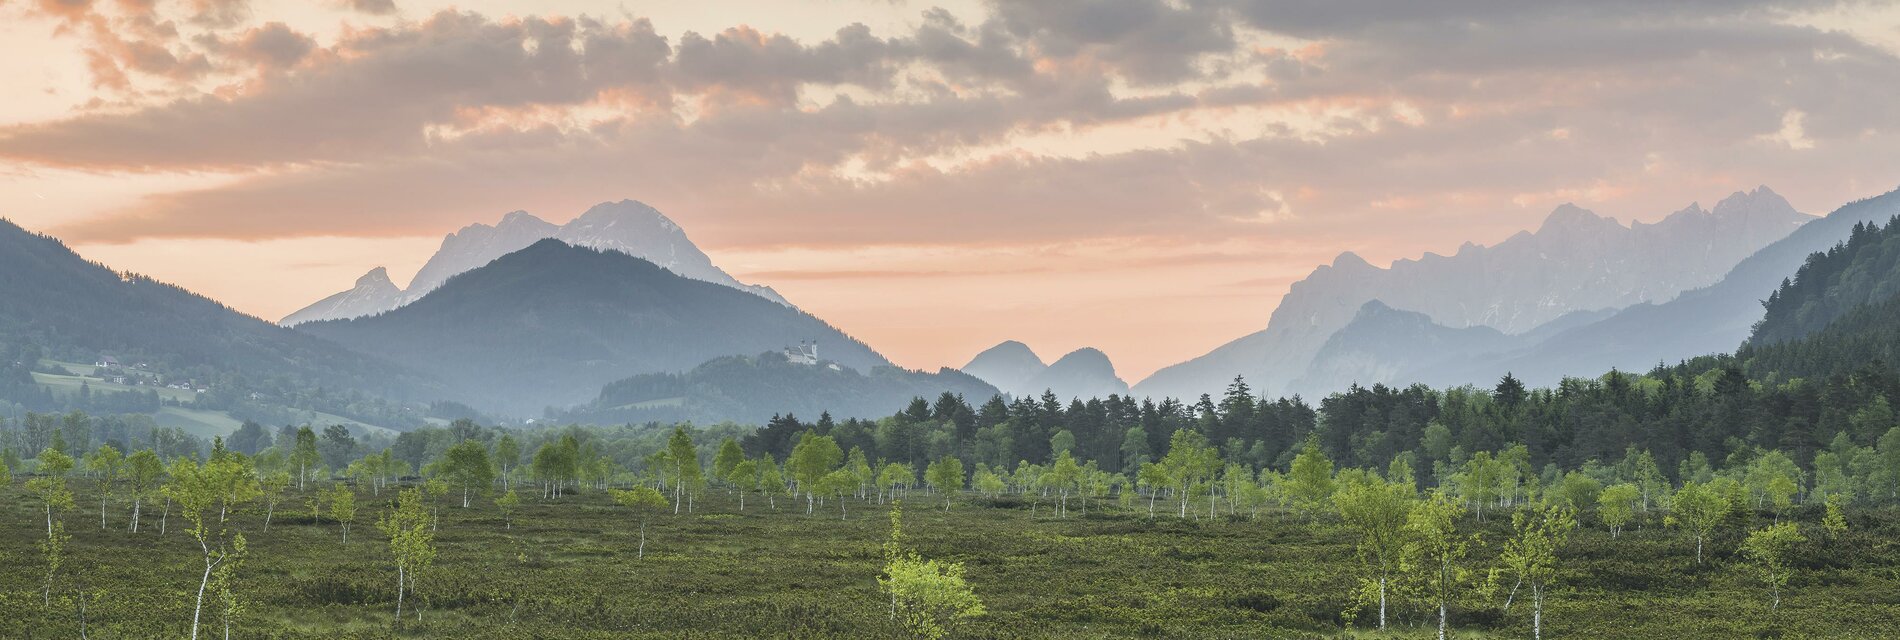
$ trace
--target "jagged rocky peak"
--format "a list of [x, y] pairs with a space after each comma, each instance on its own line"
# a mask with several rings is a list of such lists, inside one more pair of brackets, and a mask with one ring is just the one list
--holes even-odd
[[1345, 251], [1335, 257], [1331, 265], [1335, 269], [1347, 270], [1376, 269], [1375, 267], [1353, 251]]
[[1791, 215], [1799, 215], [1787, 200], [1764, 185], [1749, 191], [1737, 191], [1717, 203], [1712, 211], [1715, 215], [1722, 216], [1760, 217], [1784, 218]]
[[378, 266], [356, 280], [355, 285], [358, 288], [386, 285], [391, 288], [396, 288], [390, 279], [386, 267]]
[[565, 226], [583, 228], [598, 225], [611, 225], [624, 220], [649, 220], [659, 223], [662, 228], [671, 231], [679, 230], [678, 225], [658, 210], [640, 201], [629, 199], [623, 199], [616, 202], [603, 202], [593, 206]]
[[1545, 219], [1535, 235], [1542, 236], [1592, 230], [1599, 230], [1623, 227], [1613, 219], [1602, 216], [1571, 203], [1565, 203], [1555, 208]]
[[731, 287], [791, 307], [790, 303], [769, 287], [741, 283], [716, 266], [686, 235], [680, 226], [654, 208], [633, 199], [596, 204], [565, 225], [555, 225], [520, 209], [504, 214], [496, 224], [474, 223], [446, 235], [439, 248], [412, 278], [407, 288], [383, 295], [353, 295], [346, 304], [320, 302], [290, 315], [285, 324], [373, 315], [406, 305], [430, 293], [453, 276], [481, 267], [503, 256], [526, 248], [539, 240], [554, 238], [572, 245], [630, 254], [689, 278]]

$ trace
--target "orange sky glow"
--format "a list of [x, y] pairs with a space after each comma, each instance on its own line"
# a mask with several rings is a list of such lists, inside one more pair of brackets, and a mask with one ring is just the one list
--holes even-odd
[[650, 2], [160, 0], [156, 2], [0, 0], [0, 217], [62, 238], [90, 259], [173, 282], [265, 319], [279, 318], [384, 265], [403, 284], [449, 232], [520, 208], [557, 224], [604, 200], [641, 199], [676, 220], [719, 266], [746, 282], [764, 284], [910, 368], [956, 366], [1000, 340], [1023, 340], [1049, 361], [1077, 347], [1102, 348], [1129, 383], [1262, 327], [1288, 285], [1348, 249], [1377, 264], [1507, 238], [1568, 201], [1623, 221], [1647, 220], [1765, 183], [1811, 214], [1899, 186], [1900, 8], [1858, 2], [1606, 3], [1588, 9], [1536, 1], [1466, 14], [1459, 5], [1388, 15], [1353, 10], [1359, 4], [1229, 0], [1078, 3], [1019, 0]]

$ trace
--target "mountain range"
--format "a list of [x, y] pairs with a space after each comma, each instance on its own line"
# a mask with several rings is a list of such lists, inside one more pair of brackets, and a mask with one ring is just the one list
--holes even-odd
[[1129, 386], [1116, 373], [1111, 360], [1102, 352], [1093, 348], [1081, 348], [1067, 354], [1048, 365], [1024, 343], [1011, 340], [999, 344], [978, 354], [959, 370], [994, 385], [998, 389], [1019, 398], [1038, 397], [1046, 391], [1064, 400], [1079, 398], [1105, 398], [1110, 395], [1129, 395]]
[[279, 323], [289, 327], [315, 321], [356, 318], [390, 311], [418, 300], [458, 274], [472, 270], [545, 239], [557, 239], [571, 245], [622, 252], [649, 261], [680, 276], [737, 289], [790, 307], [790, 303], [769, 287], [741, 283], [715, 265], [672, 220], [646, 204], [631, 200], [600, 203], [564, 225], [551, 224], [524, 211], [508, 212], [496, 225], [472, 224], [446, 236], [440, 247], [416, 274], [406, 289], [394, 285], [384, 267], [378, 267], [358, 279], [352, 288], [327, 297], [283, 318]]
[[[1637, 222], [1627, 226], [1570, 204], [1558, 206], [1535, 232], [1523, 231], [1491, 247], [1467, 243], [1451, 256], [1428, 253], [1418, 260], [1399, 260], [1383, 270], [1348, 252], [1293, 284], [1262, 330], [1224, 345], [1205, 355], [1158, 371], [1134, 387], [1137, 396], [1193, 398], [1203, 393], [1219, 393], [1237, 374], [1272, 394], [1329, 392], [1344, 371], [1393, 371], [1406, 363], [1364, 361], [1371, 350], [1339, 344], [1329, 354], [1353, 353], [1357, 361], [1315, 362], [1327, 342], [1356, 319], [1369, 301], [1378, 300], [1387, 308], [1418, 313], [1435, 325], [1453, 329], [1488, 327], [1505, 336], [1521, 335], [1580, 311], [1597, 313], [1670, 301], [1681, 293], [1714, 283], [1745, 257], [1786, 236], [1813, 217], [1798, 212], [1766, 186], [1726, 197], [1709, 210], [1693, 204], [1652, 224]], [[1472, 339], [1471, 333], [1462, 338], [1443, 337], [1449, 344]]]
[[603, 384], [637, 374], [684, 372], [716, 357], [772, 350], [811, 341], [823, 346], [823, 358], [860, 371], [890, 364], [882, 355], [806, 312], [731, 287], [685, 277], [649, 261], [621, 252], [573, 246], [556, 239], [544, 239], [478, 268], [455, 275], [420, 299], [380, 315], [298, 324], [296, 330], [433, 375], [457, 391], [457, 399], [482, 409], [519, 415], [537, 415], [549, 407], [564, 407], [593, 401]]

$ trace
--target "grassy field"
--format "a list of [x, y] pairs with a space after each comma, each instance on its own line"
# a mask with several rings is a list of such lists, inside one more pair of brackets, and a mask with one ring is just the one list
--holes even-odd
[[154, 416], [155, 421], [159, 426], [181, 428], [194, 436], [207, 439], [217, 436], [228, 436], [242, 426], [242, 421], [232, 417], [227, 412], [189, 409], [178, 407], [162, 407]]
[[[745, 513], [719, 489], [699, 500], [696, 514], [653, 516], [644, 560], [635, 560], [639, 521], [594, 491], [549, 502], [527, 498], [511, 530], [489, 501], [467, 510], [442, 500], [436, 564], [421, 576], [422, 619], [393, 625], [395, 572], [374, 521], [389, 497], [365, 494], [347, 546], [336, 523], [309, 518], [294, 487], [264, 534], [261, 504], [233, 516], [251, 543], [237, 589], [249, 608], [232, 626], [232, 638], [606, 638], [903, 637], [887, 620], [876, 584], [887, 527], [886, 507], [850, 500], [843, 520], [835, 503], [808, 517], [801, 501], [748, 499]], [[1228, 638], [1433, 637], [1431, 614], [1417, 601], [1399, 602], [1395, 627], [1383, 634], [1342, 624], [1358, 570], [1348, 530], [1284, 513], [1248, 518], [1185, 519], [1092, 506], [1089, 516], [1052, 520], [1047, 505], [965, 498], [946, 513], [918, 494], [905, 509], [907, 539], [924, 556], [961, 561], [990, 612], [955, 635], [980, 638]], [[1804, 545], [1779, 613], [1769, 614], [1766, 590], [1735, 557], [1738, 534], [1732, 529], [1713, 543], [1710, 563], [1697, 567], [1688, 538], [1652, 524], [1613, 540], [1597, 526], [1580, 531], [1563, 552], [1563, 579], [1546, 604], [1546, 638], [1900, 638], [1900, 514], [1852, 512], [1853, 529], [1842, 541]], [[89, 638], [175, 638], [187, 635], [201, 561], [176, 512], [160, 536], [161, 505], [148, 505], [144, 532], [128, 534], [126, 504], [109, 506], [110, 531], [99, 530], [98, 500], [81, 479], [78, 507], [61, 516], [73, 538], [68, 573], [58, 579], [55, 596], [80, 584], [100, 591], [86, 613]], [[42, 604], [44, 520], [17, 481], [0, 493], [0, 638], [79, 638], [79, 618], [70, 598]], [[1529, 638], [1529, 610], [1523, 601], [1504, 613], [1501, 594], [1486, 598], [1473, 593], [1451, 611], [1456, 638]], [[1492, 542], [1474, 555], [1472, 566], [1482, 575], [1506, 526], [1495, 518], [1481, 529]]]
[[[180, 402], [190, 402], [196, 399], [196, 391], [155, 386], [136, 386], [111, 383], [102, 378], [84, 375], [70, 376], [34, 372], [32, 375], [36, 384], [46, 387], [61, 395], [77, 394], [83, 386], [90, 387], [93, 393], [132, 391], [155, 391], [161, 399]], [[89, 366], [86, 370], [68, 369], [77, 372], [92, 371]]]

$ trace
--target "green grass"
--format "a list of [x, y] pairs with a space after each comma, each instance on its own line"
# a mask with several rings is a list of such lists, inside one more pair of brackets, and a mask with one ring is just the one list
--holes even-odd
[[[131, 391], [155, 391], [161, 399], [182, 402], [192, 402], [198, 394], [194, 391], [156, 386], [142, 386], [124, 385], [108, 382], [103, 378], [83, 375], [68, 376], [33, 372], [32, 375], [36, 384], [46, 387], [61, 395], [77, 394], [83, 385], [89, 387], [93, 393]], [[90, 371], [92, 367], [88, 366], [85, 370], [68, 369], [75, 372]]]
[[197, 437], [207, 439], [217, 436], [228, 436], [242, 426], [242, 421], [232, 417], [227, 412], [190, 409], [179, 407], [162, 407], [154, 416], [156, 422], [159, 426], [180, 428]]
[[[239, 587], [249, 609], [233, 626], [233, 638], [612, 638], [903, 637], [887, 622], [876, 582], [887, 523], [885, 507], [853, 500], [843, 521], [835, 503], [807, 517], [803, 502], [779, 499], [777, 512], [749, 497], [744, 514], [718, 489], [698, 500], [698, 513], [652, 517], [645, 560], [635, 560], [638, 520], [593, 491], [547, 503], [528, 495], [512, 530], [486, 499], [466, 511], [443, 499], [436, 565], [421, 576], [422, 618], [394, 631], [394, 571], [374, 520], [388, 498], [364, 495], [348, 546], [336, 523], [308, 518], [293, 487], [267, 535], [261, 531], [261, 504], [236, 513], [232, 523], [251, 540]], [[1394, 628], [1383, 634], [1347, 629], [1338, 619], [1359, 574], [1348, 531], [1287, 513], [1245, 518], [1147, 520], [1145, 508], [1052, 520], [1047, 505], [965, 499], [946, 513], [918, 494], [905, 511], [908, 544], [926, 556], [962, 562], [990, 613], [957, 633], [980, 638], [1425, 638], [1434, 636], [1430, 610], [1413, 599], [1398, 602]], [[1846, 540], [1805, 545], [1779, 614], [1769, 616], [1765, 591], [1734, 557], [1735, 529], [1717, 538], [1708, 564], [1696, 566], [1688, 539], [1650, 525], [1612, 540], [1596, 526], [1580, 531], [1564, 551], [1564, 577], [1546, 604], [1546, 638], [1900, 637], [1900, 513], [1856, 513]], [[148, 505], [145, 533], [126, 533], [127, 509], [115, 499], [110, 508], [111, 531], [99, 531], [98, 503], [82, 480], [78, 508], [62, 516], [74, 539], [62, 592], [78, 581], [105, 591], [89, 611], [92, 638], [183, 637], [201, 564], [176, 512], [165, 536], [158, 535], [159, 505]], [[75, 611], [68, 603], [41, 604], [43, 519], [18, 483], [0, 492], [0, 637], [78, 637]], [[1460, 638], [1529, 638], [1529, 610], [1523, 599], [1506, 614], [1499, 600], [1473, 595], [1453, 607], [1453, 632]], [[1478, 527], [1494, 542], [1506, 526], [1496, 518]], [[1495, 555], [1495, 543], [1473, 557], [1479, 570]]]

